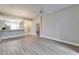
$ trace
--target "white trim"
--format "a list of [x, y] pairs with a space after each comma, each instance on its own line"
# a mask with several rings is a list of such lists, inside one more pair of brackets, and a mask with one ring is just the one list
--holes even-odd
[[47, 38], [53, 40], [65, 43], [70, 45], [77, 46], [79, 47], [79, 44], [66, 41], [54, 38], [45, 36], [39, 36], [42, 37]]

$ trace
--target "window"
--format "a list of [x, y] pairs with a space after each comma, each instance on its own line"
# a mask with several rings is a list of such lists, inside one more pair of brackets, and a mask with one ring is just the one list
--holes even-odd
[[0, 24], [1, 22], [0, 27], [4, 28], [2, 27], [4, 27], [8, 30], [22, 30], [23, 28], [23, 24], [22, 20], [17, 18], [12, 18], [14, 19], [7, 17], [9, 18], [5, 17], [0, 17]]

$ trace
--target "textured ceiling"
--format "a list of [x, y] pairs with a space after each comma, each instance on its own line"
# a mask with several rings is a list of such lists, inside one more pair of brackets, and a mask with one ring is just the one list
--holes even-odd
[[39, 13], [40, 9], [43, 9], [47, 15], [47, 13], [51, 13], [52, 11], [52, 13], [56, 11], [60, 10], [69, 6], [72, 6], [69, 4], [21, 4], [17, 5], [19, 4], [10, 5], [10, 4], [7, 5], [3, 4], [5, 5], [0, 5], [0, 13], [2, 13], [10, 15], [19, 16], [29, 18], [33, 18]]

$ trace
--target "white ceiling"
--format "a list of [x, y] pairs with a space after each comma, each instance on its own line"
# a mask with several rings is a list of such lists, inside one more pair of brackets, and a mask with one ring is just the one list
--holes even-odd
[[10, 4], [7, 5], [3, 4], [5, 5], [0, 5], [0, 12], [3, 13], [11, 15], [20, 16], [28, 18], [32, 18], [36, 17], [36, 16], [39, 12], [41, 8], [46, 12], [44, 13], [51, 13], [52, 11], [52, 13], [61, 9], [65, 8], [72, 5], [68, 4], [35, 4], [37, 5], [33, 4], [21, 4], [17, 5], [19, 4], [9, 5]]

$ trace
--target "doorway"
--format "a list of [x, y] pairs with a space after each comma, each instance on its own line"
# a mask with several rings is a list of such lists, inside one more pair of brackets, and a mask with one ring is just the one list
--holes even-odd
[[40, 23], [37, 23], [36, 26], [36, 34], [39, 38], [40, 34]]

